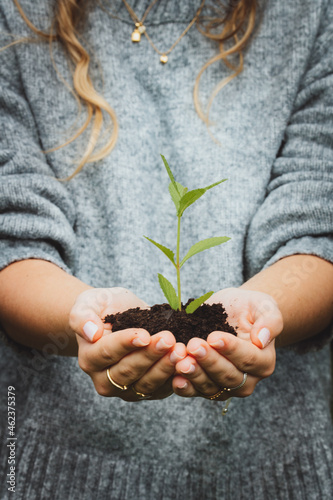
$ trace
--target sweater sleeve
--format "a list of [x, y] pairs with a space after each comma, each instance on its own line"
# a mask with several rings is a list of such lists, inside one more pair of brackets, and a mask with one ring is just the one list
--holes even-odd
[[[32, 110], [26, 97], [14, 46], [0, 52], [0, 270], [15, 261], [31, 258], [44, 259], [57, 265], [69, 273], [73, 272], [75, 252], [75, 235], [74, 231], [75, 215], [75, 208], [68, 189], [65, 184], [56, 180], [40, 144], [38, 132]], [[7, 29], [0, 11], [0, 30], [3, 34]]]
[[[324, 15], [306, 72], [300, 86], [294, 105], [294, 109], [285, 132], [285, 136], [277, 157], [272, 167], [271, 176], [264, 201], [254, 215], [248, 230], [245, 252], [247, 271], [249, 277], [284, 257], [295, 254], [310, 254], [318, 256], [328, 261], [333, 262], [333, 146], [333, 3], [328, 1], [328, 7]], [[313, 343], [324, 341], [331, 337], [331, 327], [319, 335]]]

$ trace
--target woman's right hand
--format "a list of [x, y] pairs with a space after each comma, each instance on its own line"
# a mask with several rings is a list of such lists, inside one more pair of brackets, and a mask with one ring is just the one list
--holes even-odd
[[[77, 334], [79, 367], [91, 377], [98, 394], [109, 397], [119, 397], [127, 401], [136, 401], [144, 399], [140, 394], [150, 395], [149, 399], [163, 399], [172, 393], [172, 377], [175, 372], [175, 364], [186, 356], [185, 344], [177, 343], [171, 332], [162, 331], [152, 336], [144, 329], [133, 328], [112, 333], [110, 324], [104, 324], [102, 320], [107, 314], [114, 314], [134, 307], [147, 308], [149, 307], [131, 292], [123, 288], [109, 288], [105, 289], [91, 289], [84, 292], [79, 295], [70, 313], [70, 326]], [[112, 379], [119, 385], [128, 387], [128, 389], [122, 390], [113, 385], [107, 377], [107, 368]]]

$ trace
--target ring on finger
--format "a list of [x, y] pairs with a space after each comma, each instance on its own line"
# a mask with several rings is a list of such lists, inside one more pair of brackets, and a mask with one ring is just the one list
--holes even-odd
[[225, 388], [227, 387], [222, 388], [215, 394], [210, 396], [206, 395], [203, 395], [206, 399], [213, 400], [217, 399], [220, 396], [225, 392], [229, 392], [235, 390], [237, 390], [241, 388], [245, 385], [248, 375], [247, 373], [244, 373], [242, 382], [237, 386], [232, 388]]
[[135, 389], [134, 385], [131, 385], [130, 387], [136, 395], [140, 397], [142, 399], [148, 399], [152, 398], [152, 394], [146, 394], [139, 392]]
[[107, 375], [107, 377], [110, 383], [115, 387], [123, 391], [127, 390], [130, 387], [126, 385], [121, 385], [114, 381], [110, 374], [109, 369], [109, 367], [106, 371]]
[[241, 388], [245, 385], [248, 375], [246, 372], [243, 375], [243, 379], [241, 383], [237, 386], [232, 388], [224, 388], [224, 391], [228, 392], [240, 389]]
[[226, 389], [224, 388], [220, 389], [216, 394], [210, 396], [208, 395], [203, 394], [203, 395], [206, 399], [213, 400], [217, 399], [217, 398], [223, 394]]

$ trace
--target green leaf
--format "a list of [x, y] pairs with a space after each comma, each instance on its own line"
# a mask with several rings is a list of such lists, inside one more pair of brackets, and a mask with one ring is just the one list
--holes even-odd
[[192, 204], [196, 201], [205, 193], [205, 189], [195, 189], [197, 190], [192, 190], [185, 193], [181, 198], [179, 202], [179, 206], [177, 216], [182, 216], [185, 210]]
[[196, 201], [207, 191], [227, 180], [228, 179], [223, 179], [219, 181], [204, 188], [200, 188], [186, 192], [180, 199], [179, 208], [177, 215], [182, 216], [185, 210], [192, 204]]
[[176, 268], [174, 252], [170, 249], [164, 246], [145, 236], [143, 237], [146, 239], [162, 251], [170, 260], [174, 265]]
[[173, 184], [176, 191], [180, 196], [180, 193], [178, 191], [177, 184], [175, 180], [171, 170], [164, 156], [161, 153], [161, 157], [163, 161], [168, 174], [172, 184]]
[[223, 182], [227, 181], [229, 179], [223, 179], [219, 181], [208, 186], [204, 188], [205, 190], [206, 191], [207, 191], [220, 184]]
[[179, 207], [179, 203], [181, 198], [188, 190], [189, 189], [185, 187], [180, 184], [181, 183], [175, 182], [178, 189], [177, 191], [172, 181], [169, 185], [169, 191], [172, 199], [175, 205], [178, 214]]
[[194, 255], [212, 247], [217, 246], [230, 240], [230, 239], [231, 238], [223, 236], [225, 237], [214, 237], [210, 238], [200, 241], [193, 245], [185, 256], [182, 260], [180, 264], [180, 267], [190, 258]]
[[160, 286], [168, 302], [172, 309], [177, 310], [178, 310], [178, 300], [176, 292], [172, 285], [163, 275], [159, 274], [158, 273], [158, 278]]
[[191, 314], [200, 306], [212, 295], [215, 293], [213, 291], [209, 291], [211, 292], [208, 292], [202, 296], [192, 301], [186, 308], [186, 312], [187, 314]]

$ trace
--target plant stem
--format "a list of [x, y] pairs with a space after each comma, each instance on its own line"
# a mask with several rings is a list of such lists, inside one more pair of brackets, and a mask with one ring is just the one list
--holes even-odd
[[180, 230], [181, 216], [178, 216], [177, 240], [176, 259], [177, 276], [178, 296], [178, 307], [181, 312], [181, 292], [180, 271]]

